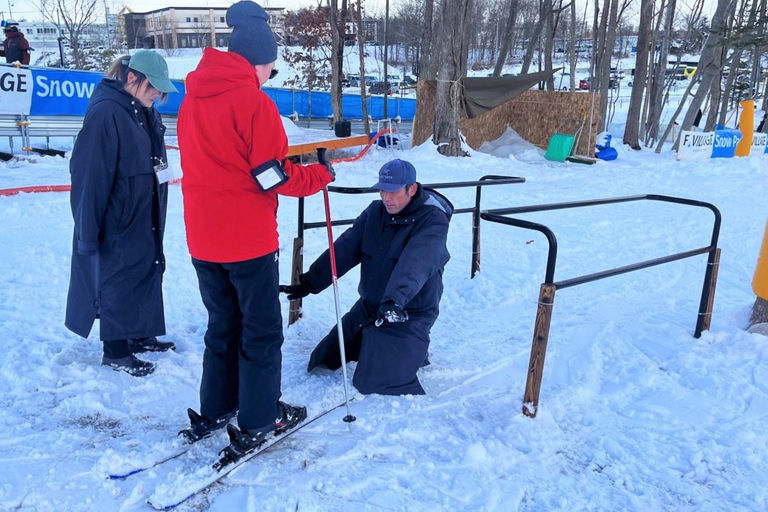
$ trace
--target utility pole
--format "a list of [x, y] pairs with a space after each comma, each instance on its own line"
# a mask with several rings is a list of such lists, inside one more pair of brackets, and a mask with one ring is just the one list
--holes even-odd
[[12, 11], [12, 7], [13, 5], [11, 1], [12, 0], [8, 0], [9, 14], [9, 19], [13, 19]]

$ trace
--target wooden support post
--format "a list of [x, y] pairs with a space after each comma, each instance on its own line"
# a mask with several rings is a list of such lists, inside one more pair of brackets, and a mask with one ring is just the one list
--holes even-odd
[[702, 327], [702, 331], [706, 331], [710, 330], [717, 281], [719, 266], [721, 250], [720, 248], [716, 249], [713, 265], [712, 273], [706, 310], [703, 320]]
[[537, 412], [549, 332], [556, 289], [554, 285], [545, 283], [541, 285], [533, 338], [522, 410], [524, 415], [535, 418]]
[[[291, 285], [299, 284], [299, 277], [303, 270], [303, 237], [296, 237], [294, 241], [292, 259], [292, 264]], [[290, 300], [289, 309], [289, 325], [291, 325], [301, 318], [302, 299]]]
[[473, 212], [472, 244], [472, 259], [471, 278], [474, 278], [477, 273], [481, 271], [480, 264], [480, 227], [479, 216], [477, 212]]

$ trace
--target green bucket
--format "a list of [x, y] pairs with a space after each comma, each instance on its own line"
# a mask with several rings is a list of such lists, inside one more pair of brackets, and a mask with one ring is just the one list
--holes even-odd
[[545, 155], [546, 159], [554, 161], [564, 162], [571, 152], [575, 137], [574, 135], [556, 133], [550, 138]]

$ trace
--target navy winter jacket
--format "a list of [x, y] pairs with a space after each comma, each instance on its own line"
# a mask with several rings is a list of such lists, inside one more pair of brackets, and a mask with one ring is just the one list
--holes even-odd
[[[342, 276], [359, 263], [361, 275], [358, 292], [367, 309], [375, 314], [380, 304], [387, 301], [393, 301], [403, 307], [410, 315], [425, 315], [437, 317], [439, 301], [443, 291], [442, 276], [443, 268], [450, 258], [446, 245], [447, 231], [453, 207], [449, 200], [433, 190], [423, 188], [420, 183], [418, 192], [404, 210], [395, 215], [388, 214], [381, 200], [374, 201], [334, 243], [338, 276]], [[332, 284], [329, 251], [322, 254], [305, 275], [305, 279], [319, 292]]]
[[70, 198], [74, 224], [72, 263], [65, 325], [79, 336], [88, 337], [95, 318], [100, 318], [100, 336], [102, 340], [148, 337], [165, 334], [162, 292], [162, 276], [165, 265], [162, 243], [167, 207], [167, 184], [159, 185], [153, 166], [166, 161], [164, 142], [165, 129], [155, 108], [146, 109], [115, 80], [105, 79], [96, 86], [87, 108], [83, 127], [77, 139], [70, 161], [72, 185]]

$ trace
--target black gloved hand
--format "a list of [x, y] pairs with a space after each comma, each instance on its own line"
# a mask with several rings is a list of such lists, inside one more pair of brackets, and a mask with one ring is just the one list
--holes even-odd
[[326, 166], [327, 171], [332, 175], [332, 182], [335, 181], [336, 175], [335, 169], [333, 167], [331, 163], [327, 161], [321, 162], [321, 163]]
[[395, 323], [404, 322], [409, 319], [409, 315], [403, 308], [393, 301], [388, 301], [381, 304], [377, 312], [377, 318], [375, 323], [376, 327], [380, 327], [385, 322]]
[[288, 293], [287, 298], [290, 300], [302, 299], [311, 293], [315, 293], [314, 287], [305, 279], [303, 274], [299, 276], [299, 284], [289, 285], [280, 285], [278, 290], [282, 293]]

